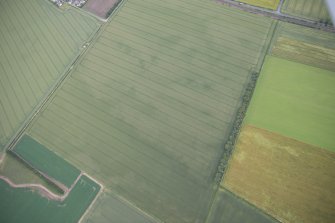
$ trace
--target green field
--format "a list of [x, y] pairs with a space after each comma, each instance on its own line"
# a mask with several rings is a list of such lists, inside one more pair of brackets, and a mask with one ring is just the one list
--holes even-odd
[[213, 204], [213, 206], [209, 215], [208, 219], [205, 223], [222, 223], [224, 222], [231, 223], [276, 223], [277, 221], [269, 216], [268, 216], [246, 202], [237, 197], [237, 196], [226, 190], [220, 189], [218, 192]]
[[93, 19], [72, 8], [66, 11], [62, 11], [58, 9], [46, 0], [32, 0], [28, 1], [14, 0], [0, 0], [0, 7], [0, 114], [1, 119], [0, 126], [0, 152], [28, 118], [36, 107], [51, 89], [57, 81], [71, 65], [75, 58], [80, 52], [84, 43], [94, 34], [100, 25]]
[[296, 16], [313, 20], [330, 23], [330, 19], [326, 5], [325, 1], [323, 0], [285, 0], [281, 9], [282, 12], [287, 14]]
[[24, 163], [14, 155], [11, 153], [7, 153], [4, 159], [0, 164], [0, 176], [3, 176], [9, 179], [14, 183], [17, 184], [39, 184], [43, 186], [55, 194], [59, 195], [63, 193], [63, 191], [55, 185], [50, 182], [44, 178], [41, 174], [39, 174], [31, 168]]
[[[212, 195], [215, 191], [214, 180], [221, 153], [237, 109], [241, 102], [241, 96], [252, 72], [259, 69], [267, 49], [267, 44], [272, 36], [274, 24], [272, 20], [225, 7], [212, 1], [192, 0], [146, 0], [140, 1], [128, 0], [112, 18], [71, 73], [27, 131], [29, 135], [67, 160], [80, 169], [95, 177], [109, 189], [140, 209], [157, 219], [168, 222], [203, 222], [207, 215]], [[101, 206], [102, 210], [95, 210], [108, 218], [100, 220], [108, 222], [113, 220], [113, 213]]]
[[45, 174], [49, 178], [64, 185], [65, 187], [70, 188], [73, 184], [80, 174], [80, 170], [75, 167], [41, 144], [29, 136], [28, 135], [24, 135], [11, 151], [14, 153], [30, 166], [41, 173]]
[[318, 30], [314, 29], [291, 24], [287, 23], [279, 22], [276, 31], [274, 44], [271, 51], [271, 55], [285, 59], [309, 65], [333, 71], [335, 71], [335, 37], [334, 33], [325, 32]]
[[103, 193], [98, 199], [87, 216], [82, 223], [112, 222], [119, 223], [158, 223], [160, 222], [145, 214], [141, 211], [136, 208], [123, 199], [116, 195], [112, 193]]
[[256, 6], [269, 9], [276, 10], [279, 4], [280, 0], [239, 0], [237, 1], [241, 2]]
[[78, 221], [84, 213], [100, 190], [100, 186], [86, 176], [81, 176], [78, 182], [70, 192], [65, 200], [61, 202], [48, 199], [39, 195], [37, 192], [32, 192], [32, 190], [28, 188], [13, 188], [4, 181], [0, 179], [0, 208], [1, 212], [0, 217], [0, 222], [11, 223], [24, 223], [28, 222], [41, 223], [60, 223], [58, 222], [67, 223], [74, 223]]
[[317, 146], [334, 151], [335, 151], [335, 140], [334, 142], [335, 127], [335, 73], [333, 72], [297, 63], [274, 57], [267, 57], [262, 73], [260, 77], [245, 120], [246, 124], [250, 124], [262, 128]]

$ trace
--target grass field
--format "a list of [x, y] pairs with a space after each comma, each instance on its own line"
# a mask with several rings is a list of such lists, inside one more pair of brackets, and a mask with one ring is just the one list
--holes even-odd
[[334, 221], [335, 205], [335, 174], [334, 170], [335, 166], [335, 153], [297, 141], [293, 139], [265, 130], [250, 126], [245, 126], [241, 133], [227, 172], [223, 186], [242, 197], [251, 203], [264, 210], [276, 218], [281, 222], [289, 223], [301, 222], [310, 223], [319, 222], [330, 223]]
[[319, 30], [304, 27], [291, 24], [285, 23], [280, 22], [277, 28], [276, 35], [274, 43], [271, 54], [281, 58], [317, 67], [330, 70], [335, 71], [335, 37], [334, 33], [323, 32]]
[[237, 197], [229, 191], [220, 189], [217, 194], [210, 214], [208, 219], [205, 223], [225, 223], [223, 222], [232, 223], [276, 223], [276, 220], [266, 215], [259, 210]]
[[282, 12], [288, 14], [305, 18], [318, 21], [326, 21], [331, 22], [328, 12], [325, 1], [323, 0], [285, 0], [281, 9]]
[[[95, 177], [107, 187], [132, 204], [158, 219], [168, 222], [203, 222], [206, 217], [213, 192], [214, 179], [224, 143], [241, 100], [241, 96], [248, 81], [251, 71], [260, 67], [272, 34], [273, 24], [272, 20], [225, 7], [212, 1], [190, 0], [157, 1], [151, 0], [138, 1], [128, 0], [111, 20], [63, 85], [40, 115], [28, 129], [29, 135], [69, 161], [77, 167]], [[108, 216], [107, 221], [112, 221], [114, 215], [104, 208], [101, 215]]]
[[330, 71], [324, 70], [274, 57], [268, 57], [265, 63], [250, 105], [248, 111], [245, 122], [249, 124], [275, 132], [328, 150], [335, 151], [335, 142], [333, 137], [335, 133], [335, 87], [335, 73]]
[[63, 191], [55, 185], [46, 180], [44, 177], [34, 171], [17, 158], [10, 153], [8, 153], [0, 164], [0, 176], [4, 176], [10, 179], [13, 183], [18, 184], [39, 184], [45, 187], [52, 192], [59, 195], [63, 193]]
[[70, 188], [74, 183], [80, 174], [80, 170], [75, 167], [66, 161], [32, 138], [28, 135], [24, 135], [20, 140], [15, 146], [11, 152], [15, 153], [19, 157], [30, 166], [36, 170], [44, 174], [49, 178], [58, 182], [65, 186], [66, 188]]
[[94, 19], [84, 15], [78, 11], [72, 8], [64, 12], [59, 10], [48, 1], [44, 0], [33, 0], [29, 1], [11, 0], [1, 0], [0, 5], [0, 115], [1, 119], [0, 126], [0, 150], [3, 150], [5, 146], [24, 122], [31, 114], [33, 110], [61, 76], [71, 65], [77, 54], [82, 50], [82, 46], [97, 29], [99, 25]]
[[239, 0], [237, 1], [241, 2], [256, 6], [269, 9], [276, 10], [279, 4], [280, 0]]
[[57, 223], [61, 222], [66, 223], [75, 223], [79, 220], [93, 200], [99, 191], [100, 186], [86, 176], [82, 176], [64, 201], [60, 202], [51, 200], [41, 196], [37, 193], [28, 188], [13, 188], [4, 181], [0, 179], [0, 207], [1, 213], [0, 218], [0, 222], [13, 223], [26, 223], [27, 221], [37, 223]]

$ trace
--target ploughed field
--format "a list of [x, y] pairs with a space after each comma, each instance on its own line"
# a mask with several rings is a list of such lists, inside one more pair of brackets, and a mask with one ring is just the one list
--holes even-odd
[[[274, 26], [272, 20], [225, 7], [212, 1], [188, 0], [161, 1], [147, 0], [142, 1], [130, 0], [124, 2], [121, 8], [115, 13], [75, 68], [27, 131], [32, 137], [60, 155], [80, 169], [95, 177], [111, 191], [104, 196], [102, 202], [120, 205], [112, 198], [113, 194], [127, 201], [125, 210], [136, 216], [133, 205], [150, 215], [150, 219], [157, 219], [168, 222], [203, 222], [206, 218], [215, 188], [214, 181], [223, 145], [228, 135], [243, 93], [252, 71], [257, 71], [262, 63]], [[86, 221], [91, 222], [98, 222], [104, 219], [113, 219], [113, 214], [103, 207], [98, 205], [94, 212]]]
[[83, 8], [89, 12], [90, 12], [99, 17], [104, 19], [109, 16], [111, 12], [112, 12], [121, 0], [88, 0], [83, 7]]

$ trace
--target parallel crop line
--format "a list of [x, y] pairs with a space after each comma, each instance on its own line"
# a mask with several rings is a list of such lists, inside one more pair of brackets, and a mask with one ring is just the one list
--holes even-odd
[[[195, 32], [201, 34], [203, 34], [203, 32], [197, 28], [193, 28], [195, 27], [199, 27], [196, 22], [195, 24], [196, 19], [190, 19], [190, 21], [186, 21], [185, 18], [176, 19], [179, 17], [175, 16], [171, 17], [171, 19], [167, 19], [166, 16], [160, 16], [155, 14], [151, 14], [146, 11], [144, 10], [146, 9], [140, 10], [138, 8], [134, 8], [128, 7], [127, 10], [130, 11], [134, 11], [128, 14], [132, 16], [134, 16], [135, 15], [143, 20], [145, 20], [151, 22], [155, 22], [162, 21], [168, 24], [173, 24], [173, 28], [175, 25], [179, 26], [184, 29], [185, 27], [193, 32]], [[239, 33], [239, 35], [237, 34], [238, 37], [247, 41], [250, 41], [250, 37], [250, 36], [254, 35], [250, 33], [247, 34], [242, 31], [239, 29], [232, 31], [230, 25], [225, 24], [224, 26], [215, 24], [212, 20], [209, 24], [219, 26], [222, 28], [226, 28], [229, 27], [230, 32], [212, 28], [211, 32], [215, 31], [215, 35], [214, 35], [207, 33], [206, 35], [212, 39], [215, 39], [220, 40], [219, 36], [224, 36], [226, 37], [226, 35], [231, 36], [234, 32]], [[246, 48], [250, 50], [254, 50], [261, 46], [261, 45], [256, 42], [249, 42], [255, 46], [255, 48], [252, 47], [248, 45]], [[227, 38], [224, 39], [228, 42], [234, 42], [234, 39]], [[258, 37], [254, 36], [257, 40], [261, 37], [257, 35], [257, 36]], [[179, 21], [183, 21], [183, 24], [179, 23]], [[238, 25], [236, 26], [242, 26], [242, 24]], [[243, 38], [245, 37], [249, 37], [249, 38]], [[139, 16], [139, 14], [141, 15], [143, 16]], [[164, 13], [163, 11], [162, 14]], [[154, 18], [149, 18], [152, 17]]]
[[[139, 110], [135, 107], [133, 107], [133, 104], [127, 104], [124, 100], [123, 103], [132, 108], [140, 113], [145, 114], [150, 119], [154, 119], [150, 114], [143, 113], [143, 112]], [[177, 129], [172, 125], [171, 125], [166, 122], [162, 122], [161, 120], [155, 119], [157, 121], [160, 122], [164, 123], [164, 125], [168, 125], [169, 126], [176, 131], [182, 131], [181, 129]], [[119, 91], [117, 91], [124, 95], [129, 96], [123, 92]], [[128, 98], [132, 98], [135, 101], [140, 101], [135, 98], [130, 97]], [[104, 94], [107, 94], [97, 89], [95, 90], [98, 91]], [[214, 136], [209, 135], [210, 137], [214, 137], [218, 140], [221, 138], [217, 138]], [[209, 146], [209, 145], [203, 142], [204, 145]], [[109, 102], [105, 101], [103, 102], [109, 104]], [[183, 132], [183, 134], [187, 134], [189, 133]], [[77, 79], [76, 79], [76, 81], [81, 81]], [[116, 89], [114, 88], [110, 88], [114, 90]], [[145, 104], [142, 102], [138, 102], [143, 104]], [[169, 114], [165, 113], [165, 114], [169, 116]], [[186, 123], [184, 123], [188, 125], [190, 124]], [[192, 137], [192, 135], [190, 135], [188, 136]], [[195, 127], [193, 126], [188, 126], [191, 127]], [[108, 95], [109, 94], [105, 95], [108, 96]], [[155, 99], [154, 97], [153, 99]]]
[[[178, 129], [173, 126], [169, 125], [165, 122], [163, 122], [159, 119], [155, 119], [154, 117], [149, 114], [144, 113], [128, 104], [126, 105], [139, 113], [141, 113], [146, 116], [150, 119], [152, 119], [159, 123], [164, 127], [168, 126], [174, 130], [171, 132], [181, 132], [179, 133], [183, 135], [187, 135], [189, 134], [181, 129]], [[76, 89], [78, 91], [79, 91], [89, 97], [94, 98], [94, 96], [88, 93], [82, 89], [78, 87], [79, 82], [83, 82], [79, 80], [76, 80], [76, 84], [71, 84], [73, 83], [68, 82], [68, 85], [70, 85], [72, 90]], [[184, 141], [180, 141], [178, 142], [182, 143], [188, 147], [189, 149], [195, 149], [192, 145], [184, 143], [186, 142]], [[209, 145], [204, 142], [200, 141], [202, 140], [197, 139], [205, 148], [209, 147]], [[92, 88], [93, 89], [101, 94], [105, 94], [107, 96], [109, 95], [102, 91], [101, 90]], [[104, 101], [104, 103], [110, 106], [113, 106], [113, 101], [107, 101], [109, 102]], [[174, 140], [178, 140], [178, 139], [169, 134], [169, 130], [164, 133], [168, 135], [172, 138], [174, 138]], [[119, 118], [117, 116], [113, 116], [113, 114], [111, 113], [105, 113], [117, 118]], [[128, 125], [137, 128], [137, 127], [127, 122]], [[78, 98], [86, 102], [88, 101]], [[194, 137], [191, 135], [189, 135], [189, 137]], [[67, 90], [63, 89], [65, 90], [63, 91], [69, 91]], [[192, 150], [193, 154], [195, 152]], [[68, 92], [69, 95], [71, 93], [69, 92]], [[70, 92], [72, 93], [73, 93], [72, 91]], [[120, 101], [121, 100], [117, 101], [120, 102]], [[94, 107], [96, 106], [94, 105], [93, 105]], [[96, 98], [95, 101], [97, 100]]]
[[[186, 105], [191, 108], [197, 110], [200, 108], [196, 107], [195, 107], [190, 104], [185, 104], [186, 101], [190, 101], [188, 100], [179, 100], [175, 97], [171, 97], [170, 95], [166, 94], [163, 92], [160, 93], [181, 103]], [[230, 114], [226, 111], [222, 110], [218, 110], [217, 106], [206, 104], [206, 108], [210, 108], [217, 112], [222, 112], [223, 115], [225, 113]], [[184, 94], [182, 92], [178, 92], [179, 95], [183, 95], [185, 97], [194, 100], [192, 101], [197, 101], [198, 105], [199, 103], [203, 104], [203, 102], [198, 100], [197, 99]], [[168, 89], [169, 89], [170, 92], [174, 92], [177, 90], [168, 87], [168, 86], [161, 85], [163, 88]], [[220, 120], [225, 123], [229, 123], [229, 121], [223, 119], [217, 118]], [[133, 72], [135, 71], [128, 70], [131, 74], [132, 73], [135, 75], [140, 75], [140, 74]], [[83, 64], [81, 65], [84, 66], [89, 69], [89, 67], [88, 67]], [[111, 73], [115, 72], [115, 70], [111, 70]], [[121, 69], [127, 70], [128, 69], [126, 69], [121, 67]], [[101, 72], [95, 71], [93, 71], [99, 73]], [[86, 58], [86, 60], [90, 60], [88, 59]], [[115, 66], [117, 66], [116, 63]], [[143, 77], [144, 79], [146, 78], [144, 77]], [[93, 62], [95, 61], [90, 61]], [[200, 109], [199, 111], [201, 112]], [[110, 61], [109, 63], [111, 63]]]
[[[191, 88], [186, 85], [182, 85], [178, 83], [178, 85], [188, 89], [195, 92], [198, 92], [220, 102], [229, 105], [234, 104], [238, 100], [239, 96], [234, 93], [237, 89], [241, 89], [243, 84], [238, 84], [235, 88], [230, 85], [235, 82], [230, 79], [225, 81], [226, 77], [222, 75], [223, 76], [216, 76], [223, 80], [220, 81], [222, 87], [218, 89], [221, 97], [226, 96], [230, 98], [230, 104], [226, 101], [227, 97], [222, 100], [219, 98], [208, 95], [202, 91]], [[105, 48], [111, 48], [112, 52], [117, 52], [117, 55], [111, 54], [110, 52], [106, 52], [96, 47], [96, 53], [93, 50], [91, 54], [98, 58], [102, 57], [99, 55], [104, 55], [109, 57], [104, 57], [104, 61], [108, 62], [108, 63], [118, 67], [123, 68], [119, 63], [114, 63], [115, 59], [116, 58], [134, 66], [138, 65], [132, 61], [136, 61], [137, 57], [135, 56], [128, 55], [118, 49], [115, 49], [109, 45], [106, 45], [100, 42], [95, 45], [98, 46], [99, 44], [104, 45]], [[146, 61], [147, 64], [151, 64], [151, 69], [147, 71], [153, 74], [161, 77], [166, 80], [174, 82], [176, 81], [174, 78], [167, 75], [161, 73], [170, 74], [175, 73], [165, 67], [169, 67], [167, 66], [162, 67], [153, 63]], [[186, 71], [188, 75], [192, 76], [196, 75], [202, 79], [210, 82], [215, 84], [219, 83], [217, 81], [201, 75], [185, 68], [185, 70], [183, 66], [177, 66], [182, 70]], [[162, 58], [158, 58], [161, 60], [168, 64], [168, 65], [172, 65], [176, 67], [173, 63], [169, 64], [169, 60], [163, 60]], [[163, 72], [153, 71], [152, 67], [156, 67], [158, 69]], [[126, 59], [119, 57], [121, 53]], [[167, 87], [166, 85], [156, 82], [158, 84]], [[220, 91], [220, 89], [224, 89], [226, 91]], [[246, 81], [246, 77], [245, 79], [242, 81]], [[128, 59], [133, 58], [134, 60]], [[108, 67], [105, 68], [108, 69]]]
[[[166, 24], [159, 23], [154, 19], [153, 19], [149, 21], [150, 27], [152, 29], [157, 31], [155, 32], [149, 32], [152, 33], [158, 33], [162, 32], [168, 34], [169, 34], [168, 30], [170, 30], [172, 33], [176, 31], [183, 33], [185, 32], [185, 28], [188, 29], [192, 38], [196, 38], [200, 40], [202, 40], [202, 42], [206, 42], [209, 40], [207, 39], [202, 38], [197, 35], [202, 33], [198, 31], [179, 24], [180, 28], [177, 29], [175, 25], [179, 25], [177, 24], [172, 24], [172, 22], [168, 20]], [[145, 32], [144, 30], [148, 28], [148, 25], [138, 21], [140, 20], [129, 19], [129, 16], [119, 16], [115, 21], [125, 27], [129, 27], [132, 29], [138, 29], [139, 25], [144, 28], [139, 30]], [[236, 50], [235, 48], [231, 47], [228, 45], [224, 45], [226, 43], [220, 42], [222, 43], [224, 47], [237, 52], [241, 53], [241, 55], [245, 55], [251, 57], [254, 55], [249, 54], [244, 51]], [[266, 40], [260, 38], [262, 37], [258, 37], [257, 40]], [[138, 14], [135, 14], [134, 17], [138, 17]], [[136, 24], [132, 26], [131, 25], [132, 23]], [[110, 27], [113, 29], [114, 25]], [[161, 27], [165, 27], [162, 30]], [[242, 36], [236, 36], [239, 38]], [[251, 39], [247, 40], [251, 42]], [[125, 22], [123, 21], [121, 20], [125, 20]], [[244, 35], [246, 34], [242, 34], [240, 35]], [[220, 52], [224, 54], [222, 51]]]
[[[224, 61], [223, 59], [211, 56], [212, 55], [207, 54], [207, 56], [211, 57], [217, 60], [220, 59], [219, 63], [223, 63], [224, 65], [229, 64], [237, 68], [241, 69], [241, 73], [239, 73], [230, 69], [230, 68], [218, 66], [220, 65], [211, 63], [207, 60], [203, 60], [200, 58], [193, 58], [200, 61], [206, 64], [210, 64], [219, 72], [229, 72], [235, 74], [234, 78], [235, 77], [239, 77], [238, 78], [244, 79], [246, 75], [243, 75], [243, 73], [248, 73], [249, 69], [253, 64], [250, 63], [247, 67], [249, 68], [246, 68], [241, 66], [241, 62], [239, 65], [231, 63], [232, 62]], [[144, 41], [134, 41], [134, 39], [128, 39], [127, 37], [123, 37], [124, 40], [127, 40], [127, 43], [134, 42], [134, 43], [137, 48], [131, 48], [137, 51], [144, 52], [140, 50], [139, 51], [139, 46], [146, 47], [144, 48], [150, 49], [155, 52], [159, 52], [159, 53], [171, 58], [176, 59], [179, 61], [181, 60], [186, 64], [190, 64], [182, 57], [177, 57], [174, 55], [168, 54], [164, 52], [166, 51], [159, 51], [158, 49], [151, 47], [153, 42], [157, 43], [155, 44], [160, 44], [146, 38], [139, 36], [137, 36], [143, 40]], [[117, 43], [122, 43], [122, 36], [121, 36], [120, 36], [117, 32], [113, 33], [112, 39], [108, 38], [104, 36], [100, 37], [114, 44]], [[159, 46], [161, 47], [164, 46], [164, 48], [173, 51], [185, 54], [184, 52], [177, 50], [174, 49], [168, 46], [161, 44]], [[101, 41], [96, 44], [104, 44], [107, 48], [112, 48], [113, 44], [105, 44], [106, 41]], [[194, 65], [193, 63], [192, 66], [195, 66], [199, 69], [203, 70], [208, 73], [212, 73], [202, 67]], [[179, 44], [175, 44], [176, 46], [180, 46], [180, 49], [181, 48], [185, 46]], [[192, 49], [195, 52], [198, 52], [202, 54], [206, 53], [202, 52]], [[160, 56], [160, 60], [167, 61], [165, 62], [169, 63], [169, 61], [163, 60]], [[212, 74], [219, 77], [223, 76], [216, 74]], [[185, 70], [187, 70], [187, 68], [185, 67], [181, 67]], [[233, 55], [224, 54], [228, 56], [232, 56]], [[147, 43], [145, 42], [150, 43], [147, 45], [143, 43]], [[116, 40], [114, 39], [118, 38], [121, 40]], [[190, 48], [184, 48], [191, 50]], [[190, 54], [188, 54], [191, 58], [192, 58]], [[136, 36], [138, 35], [133, 35]]]
[[[97, 134], [92, 134], [85, 129], [81, 129], [89, 135], [105, 145], [106, 147], [110, 148], [114, 146], [114, 148], [107, 151], [112, 152], [117, 152], [123, 155], [125, 159], [132, 161], [130, 162], [122, 162], [122, 166], [127, 167], [134, 172], [148, 180], [144, 175], [137, 171], [141, 168], [135, 168], [126, 164], [130, 163], [135, 166], [141, 159], [135, 159], [130, 157], [128, 153], [123, 152], [118, 146], [111, 145], [110, 142], [106, 142], [105, 139], [109, 137], [113, 137], [122, 144], [127, 146], [124, 148], [129, 148], [135, 151], [138, 151], [117, 138], [113, 135], [110, 135], [107, 130], [102, 129], [93, 122], [88, 122], [87, 119], [83, 120], [83, 119], [79, 117], [80, 122], [84, 122], [88, 125], [93, 126], [108, 137], [97, 137]], [[155, 176], [161, 176], [161, 174], [153, 174], [154, 169], [144, 161], [144, 165], [138, 165], [138, 167], [143, 167], [147, 165], [145, 173], [150, 173], [154, 176], [150, 179], [154, 179]], [[94, 152], [99, 151], [110, 159], [117, 161], [110, 153], [106, 153], [104, 149], [100, 149], [95, 145], [91, 145], [95, 148]], [[189, 181], [185, 181], [190, 185], [184, 187], [186, 191], [188, 188], [192, 188], [192, 186], [203, 186], [196, 182], [191, 182], [190, 178]], [[149, 180], [155, 185], [169, 193], [172, 187], [162, 187], [155, 183], [155, 181]], [[75, 117], [75, 115], [69, 110], [61, 106], [57, 106], [57, 108], [66, 111], [66, 113], [71, 113]], [[157, 182], [161, 182], [165, 178], [163, 175], [163, 179], [158, 179]], [[78, 126], [74, 123], [78, 122], [72, 122], [72, 126]], [[178, 190], [173, 188], [172, 188], [172, 192]], [[62, 117], [62, 120], [67, 120], [67, 118]], [[168, 166], [166, 170], [171, 171], [171, 170]], [[178, 176], [180, 176], [175, 172], [171, 172]], [[52, 122], [51, 119], [48, 119], [49, 122]], [[60, 124], [54, 123], [56, 126]], [[170, 181], [176, 178], [173, 178], [168, 181]], [[64, 127], [58, 126], [62, 129]], [[76, 137], [75, 134], [71, 136]], [[55, 112], [53, 109], [51, 112]], [[66, 131], [65, 127], [63, 130]], [[175, 183], [171, 185], [176, 185]], [[183, 178], [182, 176], [179, 177]], [[58, 148], [58, 146], [55, 147]], [[101, 163], [101, 161], [98, 162]], [[159, 163], [161, 162], [156, 162]], [[165, 185], [167, 184], [162, 184]]]

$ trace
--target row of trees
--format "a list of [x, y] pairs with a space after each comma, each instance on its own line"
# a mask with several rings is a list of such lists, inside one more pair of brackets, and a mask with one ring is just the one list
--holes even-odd
[[231, 156], [241, 128], [243, 120], [247, 111], [248, 106], [252, 97], [256, 84], [259, 75], [256, 71], [251, 74], [251, 78], [245, 90], [245, 92], [242, 98], [242, 103], [237, 112], [235, 120], [233, 123], [232, 130], [224, 146], [222, 156], [218, 166], [217, 172], [215, 178], [215, 182], [218, 184], [222, 183], [221, 182], [227, 167], [229, 159]]
[[105, 17], [108, 18], [118, 6], [122, 1], [123, 0], [119, 0], [110, 8]]

